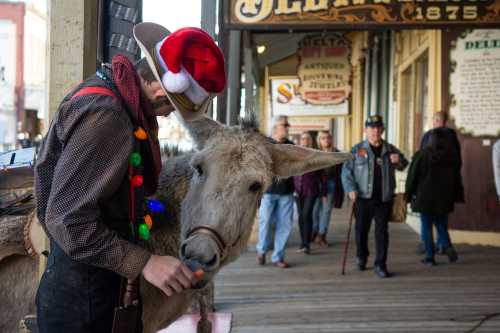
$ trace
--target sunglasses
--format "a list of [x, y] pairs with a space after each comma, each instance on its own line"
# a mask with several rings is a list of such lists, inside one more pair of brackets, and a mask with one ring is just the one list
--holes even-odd
[[289, 128], [291, 125], [289, 123], [285, 123], [283, 124], [279, 124], [282, 126], [286, 128]]

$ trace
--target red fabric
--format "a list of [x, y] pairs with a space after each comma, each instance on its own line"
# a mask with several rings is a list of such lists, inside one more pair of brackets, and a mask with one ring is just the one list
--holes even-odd
[[143, 160], [144, 170], [144, 189], [146, 195], [152, 195], [156, 190], [159, 175], [161, 168], [161, 157], [158, 139], [157, 140], [158, 125], [156, 116], [146, 114], [144, 111], [148, 109], [143, 105], [144, 101], [141, 102], [141, 90], [138, 77], [134, 67], [128, 58], [122, 55], [117, 55], [112, 60], [112, 64], [113, 80], [124, 102], [128, 107], [137, 125], [143, 128], [148, 134], [148, 139], [146, 144], [141, 143], [141, 155]]
[[222, 91], [226, 84], [226, 77], [224, 65], [224, 57], [220, 49], [216, 44], [210, 35], [203, 30], [198, 28], [191, 27], [187, 28], [182, 28], [169, 35], [160, 47], [160, 55], [171, 72], [175, 73], [179, 73], [182, 65], [191, 75], [207, 92], [218, 93]]
[[103, 87], [97, 87], [91, 86], [89, 87], [85, 87], [80, 90], [74, 94], [71, 98], [74, 98], [85, 95], [97, 94], [109, 96], [115, 98], [117, 98], [116, 97], [110, 89]]

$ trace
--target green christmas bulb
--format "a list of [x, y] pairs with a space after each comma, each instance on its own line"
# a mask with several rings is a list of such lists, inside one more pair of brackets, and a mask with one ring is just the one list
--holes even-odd
[[150, 238], [150, 232], [147, 225], [145, 223], [141, 223], [143, 224], [140, 224], [138, 229], [139, 237], [143, 240], [148, 241]]
[[136, 167], [140, 165], [142, 161], [141, 155], [139, 153], [135, 152], [131, 154], [130, 159], [130, 164], [134, 167]]

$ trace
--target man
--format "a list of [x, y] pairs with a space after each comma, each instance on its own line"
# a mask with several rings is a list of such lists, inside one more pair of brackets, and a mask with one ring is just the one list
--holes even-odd
[[[191, 120], [203, 114], [213, 94], [220, 92], [225, 84], [224, 60], [221, 52], [209, 35], [197, 28], [185, 28], [172, 33], [157, 24], [141, 23], [134, 27], [134, 36], [146, 57], [133, 66], [125, 56], [114, 57], [111, 65], [105, 65], [62, 100], [40, 149], [35, 174], [38, 218], [50, 240], [50, 252], [46, 269], [41, 280], [37, 296], [37, 313], [40, 332], [111, 332], [114, 309], [122, 298], [120, 287], [122, 277], [132, 281], [142, 276], [169, 296], [191, 287], [197, 281], [190, 269], [174, 257], [153, 255], [136, 244], [131, 232], [143, 219], [144, 215], [137, 215], [144, 206], [143, 197], [155, 193], [161, 166], [156, 116], [167, 116], [176, 108], [184, 119]], [[204, 68], [204, 61], [210, 61], [211, 68]], [[144, 235], [139, 228], [134, 233]]]
[[492, 156], [494, 175], [495, 184], [498, 197], [500, 204], [500, 139], [498, 140], [497, 140], [493, 147], [492, 152]]
[[362, 271], [366, 269], [366, 265], [369, 254], [368, 247], [368, 236], [372, 220], [375, 219], [376, 256], [374, 266], [375, 273], [382, 278], [390, 277], [386, 264], [389, 240], [388, 229], [388, 224], [392, 208], [395, 186], [395, 169], [402, 170], [407, 166], [408, 162], [402, 153], [395, 147], [382, 139], [384, 128], [382, 117], [378, 115], [368, 117], [365, 123], [366, 140], [354, 146], [351, 152], [356, 159], [344, 163], [342, 174], [342, 181], [345, 190], [354, 204], [355, 226], [358, 268]]
[[[439, 128], [443, 128], [454, 144], [455, 149], [455, 153], [458, 154], [459, 160], [459, 166], [461, 169], [462, 162], [461, 153], [461, 149], [459, 141], [455, 130], [446, 126], [448, 119], [447, 113], [440, 111], [434, 113], [432, 119], [433, 129]], [[439, 229], [437, 233], [437, 252], [440, 254], [446, 254], [443, 244], [444, 243], [443, 239], [445, 239], [447, 235], [443, 235], [442, 232], [448, 233], [448, 227], [446, 223], [446, 228]], [[426, 148], [430, 136], [431, 130], [428, 130], [422, 137], [420, 146], [420, 150]], [[422, 224], [421, 226], [421, 243], [417, 247], [417, 254], [425, 254], [425, 250], [424, 243], [422, 236], [424, 232]], [[450, 256], [457, 256], [453, 247], [454, 246], [450, 246], [448, 251], [452, 252]], [[464, 197], [460, 198], [460, 202], [464, 202]]]
[[[288, 268], [290, 265], [284, 260], [285, 248], [289, 236], [292, 229], [293, 209], [293, 193], [294, 189], [293, 182], [293, 177], [280, 180], [275, 180], [263, 196], [259, 212], [259, 237], [257, 245], [257, 264], [264, 265], [266, 261], [266, 253], [269, 249], [269, 246], [272, 239], [272, 226], [274, 221], [275, 226], [273, 255], [271, 259], [273, 264], [281, 268]], [[279, 116], [273, 120], [272, 137], [275, 141], [285, 144], [294, 144], [288, 138], [288, 131], [290, 126], [287, 116]]]

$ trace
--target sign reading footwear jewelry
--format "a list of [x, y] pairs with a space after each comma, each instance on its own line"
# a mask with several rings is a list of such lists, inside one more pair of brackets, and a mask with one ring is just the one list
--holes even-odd
[[500, 134], [500, 30], [474, 30], [469, 33], [465, 33], [457, 40], [451, 53], [451, 60], [455, 65], [450, 78], [450, 92], [452, 96], [451, 116], [455, 119], [455, 124], [460, 131], [476, 136], [496, 136]]
[[230, 0], [228, 16], [225, 20], [226, 25], [236, 28], [250, 25], [254, 28], [264, 28], [284, 26], [288, 29], [295, 26], [299, 27], [328, 24], [329, 28], [343, 29], [364, 28], [362, 29], [377, 28], [384, 26], [403, 26], [407, 27], [416, 26], [444, 26], [449, 24], [458, 25], [492, 26], [500, 24], [500, 0]]
[[299, 58], [299, 64], [297, 69], [297, 73], [299, 80], [298, 92], [304, 102], [317, 105], [336, 105], [345, 103], [349, 95], [351, 88], [349, 84], [351, 73], [351, 65], [349, 59], [349, 41], [340, 35], [333, 34], [324, 36], [319, 35], [315, 36], [305, 37], [299, 44], [298, 54]]
[[315, 116], [322, 115], [331, 116], [348, 115], [348, 102], [344, 101], [343, 103], [330, 105], [324, 104], [313, 104], [305, 102], [301, 97], [299, 93], [299, 79], [296, 77], [276, 77], [270, 79], [271, 91], [271, 106], [272, 116], [280, 115], [297, 116]]

